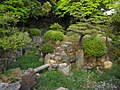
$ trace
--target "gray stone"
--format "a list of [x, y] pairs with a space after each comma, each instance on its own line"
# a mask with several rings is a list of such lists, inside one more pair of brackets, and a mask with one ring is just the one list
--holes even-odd
[[61, 60], [64, 62], [68, 62], [70, 58], [67, 56], [61, 56]]
[[47, 54], [46, 55], [44, 61], [45, 64], [50, 60], [51, 54], [49, 53]]
[[61, 53], [60, 52], [56, 52], [55, 54], [56, 56], [60, 56]]
[[60, 56], [55, 56], [54, 59], [56, 61], [58, 61], [60, 58]]
[[69, 58], [65, 52], [66, 51], [62, 51], [61, 54], [61, 58], [63, 62], [68, 62]]
[[67, 48], [67, 52], [72, 52], [73, 51], [72, 46], [68, 46]]
[[49, 57], [52, 59], [54, 59], [55, 55], [56, 54], [53, 54]]
[[67, 56], [67, 55], [64, 50], [63, 52], [62, 50], [61, 55], [62, 56]]
[[72, 73], [70, 71], [71, 69], [71, 65], [68, 66], [60, 68], [57, 69], [62, 72], [64, 75], [68, 76]]
[[55, 52], [59, 52], [59, 53], [63, 51], [63, 48], [61, 47], [57, 47], [55, 51]]
[[69, 46], [67, 45], [63, 45], [65, 44], [61, 45], [63, 48], [67, 48]]
[[77, 58], [76, 63], [76, 64], [78, 68], [82, 68], [84, 64], [84, 53], [82, 49], [80, 51], [79, 49], [76, 53], [76, 60]]
[[7, 83], [0, 83], [0, 90], [19, 90], [19, 89], [21, 85], [20, 86], [20, 81], [17, 81], [17, 82], [9, 84]]
[[62, 64], [58, 64], [58, 68], [61, 68], [59, 69], [66, 67], [67, 65], [67, 63], [60, 63]]
[[68, 88], [60, 87], [57, 89], [54, 90], [70, 90]]
[[73, 44], [70, 42], [65, 42], [65, 44], [69, 46]]

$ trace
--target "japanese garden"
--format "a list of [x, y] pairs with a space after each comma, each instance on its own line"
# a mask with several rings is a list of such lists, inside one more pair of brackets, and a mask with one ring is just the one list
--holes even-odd
[[0, 0], [0, 90], [120, 90], [120, 0]]

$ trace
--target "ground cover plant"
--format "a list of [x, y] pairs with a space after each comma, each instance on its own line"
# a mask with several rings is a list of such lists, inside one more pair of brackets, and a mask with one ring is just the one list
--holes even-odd
[[[56, 71], [47, 71], [41, 74], [41, 76], [38, 80], [38, 82], [37, 87], [36, 85], [37, 90], [54, 90], [60, 87], [64, 87], [69, 89], [70, 90], [97, 90], [95, 89], [102, 90], [112, 90], [116, 88], [118, 88], [118, 87], [120, 83], [120, 79], [118, 70], [120, 70], [120, 67], [115, 65], [112, 69], [109, 70], [105, 70], [102, 74], [98, 72], [95, 71], [97, 70], [73, 70], [71, 75], [70, 76], [66, 76], [61, 73], [62, 72]], [[112, 71], [114, 72], [111, 72]]]

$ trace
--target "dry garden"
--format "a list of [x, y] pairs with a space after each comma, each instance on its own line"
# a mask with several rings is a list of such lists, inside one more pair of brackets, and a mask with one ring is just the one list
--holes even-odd
[[58, 0], [1, 0], [0, 3], [0, 90], [120, 90], [120, 0]]

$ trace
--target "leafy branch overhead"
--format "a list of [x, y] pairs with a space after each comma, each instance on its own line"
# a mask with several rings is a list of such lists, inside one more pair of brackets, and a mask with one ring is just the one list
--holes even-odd
[[67, 15], [65, 14], [75, 17], [80, 18], [81, 16], [84, 17], [88, 17], [92, 15], [92, 16], [97, 13], [99, 13], [97, 12], [101, 13], [101, 9], [105, 9], [103, 10], [106, 11], [110, 9], [112, 6], [112, 8], [115, 7], [115, 3], [114, 5], [115, 1], [113, 0], [103, 0], [105, 1], [101, 0], [79, 0], [81, 1], [77, 0], [79, 1], [65, 0], [59, 0], [57, 4], [56, 5], [55, 11], [56, 15], [59, 15], [60, 17], [64, 17], [64, 15]]

